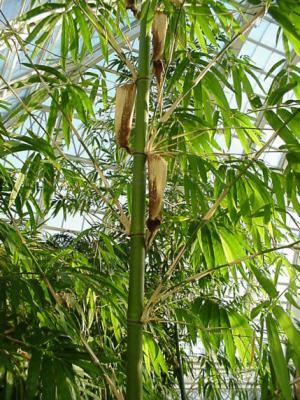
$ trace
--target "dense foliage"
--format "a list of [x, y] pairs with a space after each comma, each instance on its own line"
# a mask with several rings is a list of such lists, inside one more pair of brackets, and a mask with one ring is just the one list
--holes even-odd
[[[300, 70], [295, 61], [300, 54], [300, 6], [297, 0], [249, 2], [207, 0], [197, 1], [145, 0], [130, 11], [124, 1], [100, 0], [91, 1], [77, 0], [42, 2], [32, 0], [30, 8], [15, 20], [10, 21], [0, 12], [4, 26], [0, 38], [5, 57], [9, 54], [18, 57], [22, 73], [12, 80], [0, 75], [4, 97], [1, 101], [0, 142], [1, 162], [0, 166], [1, 210], [0, 233], [0, 397], [4, 399], [123, 399], [126, 382], [126, 339], [130, 218], [136, 210], [132, 209], [132, 156], [116, 145], [114, 130], [115, 86], [136, 78], [138, 44], [135, 40], [140, 22], [147, 17], [147, 28], [150, 33], [153, 16], [158, 7], [169, 18], [164, 54], [163, 91], [159, 91], [155, 77], [151, 79], [148, 141], [152, 152], [168, 161], [168, 180], [165, 192], [162, 222], [147, 252], [146, 265], [143, 348], [144, 354], [144, 399], [191, 398], [292, 399], [300, 371], [300, 331], [292, 310], [298, 309], [299, 267], [288, 260], [283, 249], [299, 249], [299, 239], [287, 223], [291, 220], [298, 227], [300, 183]], [[253, 25], [259, 24], [265, 13], [278, 23], [277, 41], [283, 42], [286, 55], [266, 73], [273, 80], [268, 91], [256, 76], [258, 70], [248, 57], [239, 57], [239, 49]], [[95, 223], [81, 232], [48, 234], [47, 221], [63, 212], [65, 220], [77, 214], [91, 217]], [[286, 154], [283, 168], [270, 167], [261, 157], [279, 137], [282, 143], [278, 151]], [[232, 150], [232, 139], [238, 140], [243, 151], [238, 153]], [[194, 382], [189, 392], [183, 383], [183, 374]], [[191, 348], [201, 348], [201, 354], [191, 358]], [[81, 150], [81, 158], [71, 153], [72, 145]], [[255, 81], [260, 86], [263, 97], [253, 91]], [[228, 92], [235, 95], [235, 106], [228, 101]], [[278, 283], [283, 276], [288, 283], [284, 290]], [[55, 37], [58, 41], [51, 51], [46, 49]]]

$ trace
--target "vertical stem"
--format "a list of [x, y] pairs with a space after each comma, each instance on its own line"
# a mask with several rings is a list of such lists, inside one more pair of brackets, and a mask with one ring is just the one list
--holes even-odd
[[143, 354], [142, 344], [143, 336], [143, 325], [141, 318], [144, 305], [144, 275], [145, 253], [145, 208], [146, 186], [146, 166], [145, 168], [146, 157], [144, 153], [145, 143], [148, 125], [149, 99], [150, 75], [150, 35], [146, 28], [147, 12], [140, 24], [139, 53], [139, 62], [137, 84], [136, 115], [136, 122], [134, 132], [133, 155], [132, 210], [130, 252], [130, 264], [129, 287], [128, 309], [127, 316], [128, 321], [127, 342], [127, 387], [126, 396], [127, 400], [141, 400], [143, 396], [142, 368]]
[[186, 395], [184, 377], [182, 362], [182, 361], [180, 352], [178, 330], [176, 322], [175, 325], [175, 340], [176, 352], [177, 362], [176, 373], [180, 390], [181, 396], [181, 400], [185, 400], [187, 399]]

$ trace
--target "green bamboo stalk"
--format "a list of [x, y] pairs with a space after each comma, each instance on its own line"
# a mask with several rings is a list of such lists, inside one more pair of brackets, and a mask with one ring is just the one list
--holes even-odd
[[131, 225], [130, 258], [129, 292], [127, 318], [128, 320], [127, 329], [127, 385], [126, 396], [127, 400], [141, 400], [143, 396], [142, 367], [143, 355], [142, 340], [143, 342], [143, 324], [141, 320], [144, 304], [144, 276], [145, 254], [145, 212], [146, 190], [146, 157], [144, 153], [145, 143], [148, 126], [149, 100], [150, 74], [150, 34], [147, 30], [147, 12], [140, 24], [139, 53], [139, 62], [137, 84], [136, 115], [136, 122], [134, 131], [133, 146], [133, 171], [132, 194], [132, 214]]
[[176, 361], [177, 365], [175, 369], [176, 376], [177, 376], [179, 387], [180, 388], [181, 400], [187, 400], [186, 392], [185, 387], [184, 375], [182, 362], [179, 344], [179, 339], [177, 323], [175, 323], [174, 328], [175, 336], [176, 356], [177, 360]]

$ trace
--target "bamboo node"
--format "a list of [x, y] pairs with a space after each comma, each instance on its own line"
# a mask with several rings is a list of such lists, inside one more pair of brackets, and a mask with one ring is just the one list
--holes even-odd
[[135, 233], [129, 233], [129, 236], [132, 237], [134, 236], [145, 237], [145, 232], [137, 232]]
[[138, 325], [144, 325], [144, 322], [141, 320], [133, 320], [127, 319], [127, 323], [129, 324]]

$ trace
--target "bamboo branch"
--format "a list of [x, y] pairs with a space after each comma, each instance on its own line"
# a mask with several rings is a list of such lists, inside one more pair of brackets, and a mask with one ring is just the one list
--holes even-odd
[[[101, 168], [95, 159], [82, 139], [78, 131], [75, 127], [70, 118], [64, 111], [61, 107], [60, 111], [67, 121], [71, 129], [86, 152], [107, 189], [113, 195], [113, 191], [110, 186], [108, 181], [103, 172]], [[35, 66], [31, 59], [28, 55], [22, 40], [19, 35], [12, 27], [9, 22], [4, 15], [0, 10], [1, 13], [4, 17], [6, 23], [16, 38], [25, 56], [39, 77], [41, 81], [49, 96], [59, 105], [57, 101], [54, 97], [51, 90], [38, 69]], [[120, 221], [124, 227], [127, 234], [129, 234], [130, 230], [130, 222], [123, 210], [121, 205], [118, 199], [114, 198], [113, 199], [120, 214]], [[3, 81], [9, 88], [15, 96], [21, 103], [28, 113], [28, 108], [22, 100], [17, 94], [7, 81], [6, 82], [2, 76], [1, 78]]]
[[241, 27], [241, 29], [225, 47], [214, 57], [198, 75], [193, 81], [191, 85], [187, 90], [187, 91], [178, 96], [178, 97], [160, 119], [160, 122], [165, 123], [170, 117], [174, 111], [180, 103], [199, 83], [204, 77], [212, 68], [223, 56], [233, 44], [251, 28], [255, 23], [258, 19], [264, 16], [267, 10], [266, 5], [264, 5], [254, 16]]
[[217, 266], [201, 272], [190, 277], [186, 279], [179, 284], [172, 287], [161, 293], [161, 294], [158, 300], [164, 300], [172, 294], [179, 292], [182, 288], [184, 286], [190, 283], [198, 281], [224, 268], [227, 268], [234, 265], [239, 264], [243, 262], [248, 261], [265, 254], [272, 253], [272, 252], [288, 248], [292, 248], [300, 243], [300, 239], [296, 241], [285, 245], [275, 247], [251, 254], [232, 261], [228, 263]]
[[181, 400], [187, 400], [186, 390], [185, 385], [184, 372], [182, 363], [182, 359], [180, 349], [180, 344], [178, 330], [177, 324], [175, 322], [174, 327], [175, 340], [176, 356], [176, 360], [175, 373], [177, 376], [179, 388], [180, 388]]
[[216, 211], [224, 199], [232, 188], [236, 183], [259, 158], [265, 150], [273, 141], [278, 135], [285, 126], [295, 118], [300, 111], [300, 109], [297, 109], [294, 114], [291, 115], [280, 128], [276, 130], [270, 138], [254, 155], [247, 164], [230, 184], [225, 186], [225, 187], [215, 202], [202, 218], [198, 225], [191, 236], [189, 242], [183, 245], [178, 252], [174, 260], [168, 269], [165, 275], [165, 280], [161, 280], [161, 281], [151, 296], [146, 305], [142, 317], [144, 321], [148, 320], [150, 314], [150, 310], [157, 302], [163, 286], [165, 281], [169, 280], [182, 256], [183, 256], [189, 244], [193, 242], [195, 236], [198, 230], [210, 221], [213, 217]]
[[[65, 160], [71, 165], [73, 169], [77, 171], [84, 180], [89, 183], [89, 184], [95, 191], [98, 195], [101, 200], [114, 212], [124, 227], [126, 232], [129, 233], [130, 229], [130, 223], [127, 218], [122, 209], [121, 209], [123, 214], [119, 215], [113, 208], [110, 203], [109, 199], [103, 195], [97, 185], [96, 185], [85, 176], [82, 172], [69, 158], [61, 149], [58, 145], [54, 143], [54, 147]], [[47, 136], [47, 133], [43, 126], [40, 123], [34, 114], [32, 114], [30, 110], [24, 101], [19, 96], [7, 81], [0, 74], [0, 79], [4, 82], [7, 87], [20, 103], [31, 118], [35, 119], [34, 120]]]
[[[80, 336], [81, 341], [86, 349], [92, 360], [94, 364], [98, 366], [102, 371], [103, 369], [103, 368], [98, 358], [83, 336], [81, 333]], [[104, 373], [103, 375], [106, 382], [111, 389], [114, 395], [117, 400], [124, 400], [122, 393], [120, 393], [115, 384], [112, 380], [108, 375]]]
[[36, 270], [38, 271], [48, 290], [57, 305], [60, 306], [61, 304], [61, 299], [59, 295], [56, 292], [40, 265], [29, 248], [24, 237], [19, 229], [15, 220], [9, 209], [8, 208], [8, 213], [10, 217], [11, 221], [16, 233], [25, 249], [26, 249], [27, 254], [32, 261], [35, 266]]

